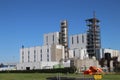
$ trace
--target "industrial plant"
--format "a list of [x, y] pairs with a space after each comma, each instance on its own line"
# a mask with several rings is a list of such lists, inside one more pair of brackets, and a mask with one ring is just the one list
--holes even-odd
[[75, 66], [77, 70], [75, 71], [78, 72], [79, 72], [87, 70], [90, 66], [94, 66], [99, 67], [107, 71], [114, 71], [119, 64], [120, 60], [120, 51], [111, 49], [108, 49], [102, 48], [101, 43], [100, 26], [99, 24], [100, 20], [95, 17], [95, 14], [92, 18], [84, 20], [86, 21], [87, 29], [85, 33], [81, 34], [82, 33], [69, 36], [68, 35], [69, 30], [68, 21], [66, 20], [61, 21], [60, 26], [60, 31], [51, 33], [44, 34], [44, 44], [41, 46], [26, 47], [22, 46], [22, 47], [20, 50], [20, 60], [18, 64], [16, 65], [15, 69], [18, 70], [23, 70], [48, 69], [61, 68]]

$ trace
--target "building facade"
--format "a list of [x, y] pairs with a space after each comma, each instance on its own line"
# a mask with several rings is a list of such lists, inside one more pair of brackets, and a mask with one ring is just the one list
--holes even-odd
[[44, 45], [42, 46], [38, 46], [27, 48], [22, 47], [20, 50], [20, 62], [17, 66], [17, 69], [20, 70], [25, 70], [38, 69], [53, 68], [54, 65], [59, 64], [60, 61], [63, 60], [65, 55], [64, 54], [64, 46], [59, 44], [59, 32], [55, 32], [53, 33], [49, 33], [44, 35]]
[[100, 58], [104, 58], [105, 57], [105, 53], [110, 53], [111, 58], [115, 57], [119, 57], [120, 55], [120, 51], [119, 50], [109, 49], [105, 48], [101, 48], [100, 51]]
[[70, 36], [70, 49], [85, 49], [87, 45], [87, 34], [85, 33], [83, 34], [78, 34]]
[[[89, 56], [89, 54], [87, 50], [87, 34], [78, 34], [70, 36], [70, 50], [69, 54], [70, 52], [70, 57], [72, 57], [82, 59]], [[101, 49], [96, 49], [96, 53], [99, 53], [95, 55], [97, 56], [93, 56], [95, 57], [99, 60], [104, 57], [105, 57], [105, 53], [110, 53], [111, 55], [111, 57], [119, 57], [120, 55], [120, 51], [119, 50], [109, 49], [103, 48], [99, 48]]]
[[71, 35], [69, 39], [70, 42], [69, 43], [70, 47], [68, 47], [68, 24], [66, 20], [62, 21], [60, 25], [61, 29], [60, 28], [60, 32], [56, 32], [45, 34], [44, 35], [44, 42], [43, 46], [38, 46], [27, 48], [22, 47], [20, 50], [20, 63], [16, 65], [18, 70], [23, 70], [40, 69], [44, 69], [53, 68], [54, 65], [57, 65], [61, 63], [67, 67], [69, 67], [71, 63], [71, 59], [73, 59], [74, 65], [79, 69], [81, 69], [83, 67], [95, 66], [99, 66], [98, 64], [98, 60], [105, 57], [105, 53], [110, 53], [111, 55], [111, 57], [119, 57], [119, 62], [120, 60], [120, 51], [116, 50], [108, 49], [103, 49], [101, 48], [100, 35], [100, 29], [98, 24], [99, 22], [99, 20], [95, 18], [91, 18], [86, 21], [87, 22], [88, 30], [86, 33], [82, 34]]
[[78, 58], [83, 60], [84, 58], [88, 57], [86, 46], [87, 46], [87, 41], [86, 43], [87, 39], [86, 41], [87, 35], [88, 34], [78, 34], [70, 36], [70, 49], [69, 54], [71, 59], [73, 57], [74, 58]]
[[54, 32], [52, 33], [44, 34], [44, 45], [49, 45], [58, 44], [56, 45], [60, 44], [60, 33], [58, 32]]
[[83, 49], [87, 50], [83, 52], [87, 52], [83, 55], [87, 54], [89, 58], [96, 57], [97, 61], [98, 60], [101, 58], [99, 57], [100, 55], [101, 44], [100, 31], [99, 21], [100, 22], [97, 18], [96, 19], [94, 14], [94, 17], [86, 20], [86, 23], [88, 28], [86, 33], [84, 34], [80, 34], [71, 36], [70, 39], [70, 49], [74, 50], [73, 51], [73, 55], [76, 51], [76, 49], [79, 49], [79, 52]]
[[52, 33], [44, 34], [44, 45], [42, 46], [38, 46], [27, 48], [22, 47], [20, 50], [20, 62], [17, 66], [17, 69], [20, 70], [24, 70], [28, 69], [26, 70], [37, 69], [42, 69], [46, 67], [47, 68], [53, 68], [53, 66], [59, 64], [59, 62], [67, 60], [69, 58], [68, 43], [68, 24], [66, 20], [62, 20], [64, 21], [61, 21], [60, 25], [61, 29], [60, 32], [56, 32]]
[[20, 63], [33, 62], [39, 62], [44, 61], [45, 62], [54, 61], [58, 61], [62, 58], [64, 58], [63, 52], [64, 48], [64, 47], [60, 45], [48, 45], [44, 46], [39, 46], [27, 48], [22, 48], [20, 51]]

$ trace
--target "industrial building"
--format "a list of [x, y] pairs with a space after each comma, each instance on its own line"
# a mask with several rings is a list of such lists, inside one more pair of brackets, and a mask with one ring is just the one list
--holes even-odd
[[45, 34], [44, 35], [44, 45], [42, 46], [37, 46], [28, 48], [24, 48], [24, 45], [20, 50], [20, 62], [17, 66], [17, 69], [20, 70], [25, 70], [38, 69], [42, 69], [53, 68], [55, 64], [56, 65], [57, 65], [62, 61], [64, 64], [65, 66], [63, 67], [70, 67], [70, 64], [66, 65], [67, 64], [67, 60], [66, 63], [63, 62], [64, 61], [68, 59], [69, 56], [68, 55], [68, 29], [67, 21], [65, 20], [61, 22], [61, 30], [60, 32], [56, 32]]
[[[78, 35], [74, 35], [70, 36], [70, 53], [69, 51], [70, 58], [77, 58], [82, 59], [82, 60], [86, 57], [88, 57], [87, 48], [86, 50], [87, 42], [87, 34], [76, 34]], [[71, 56], [72, 56], [73, 57], [71, 57]]]
[[59, 40], [59, 32], [55, 32], [53, 33], [49, 33], [44, 35], [44, 45], [42, 46], [38, 46], [27, 48], [22, 47], [20, 50], [20, 64], [16, 65], [18, 66], [17, 69], [25, 69], [23, 70], [28, 69], [42, 69], [49, 68], [53, 68], [53, 65], [56, 65], [60, 63], [58, 62], [62, 59], [64, 59], [64, 46], [60, 45]]
[[86, 46], [89, 57], [90, 58], [92, 58], [94, 55], [98, 60], [98, 56], [96, 55], [100, 54], [99, 51], [101, 47], [101, 44], [100, 31], [99, 21], [100, 22], [94, 15], [94, 17], [86, 20], [87, 26], [88, 26], [87, 35], [87, 46]]
[[119, 57], [120, 55], [120, 51], [111, 49], [103, 48], [105, 49], [101, 49], [101, 50], [103, 54], [101, 54], [101, 58], [105, 57], [105, 53], [110, 53], [110, 56], [113, 57]]
[[0, 71], [12, 70], [16, 70], [16, 67], [17, 63], [3, 63], [5, 64], [1, 64], [0, 67]]
[[[20, 70], [24, 70], [39, 69], [43, 69], [54, 68], [55, 65], [59, 65], [60, 64], [64, 66], [65, 67], [76, 66], [77, 70], [80, 71], [84, 70], [85, 69], [89, 68], [89, 66], [95, 66], [100, 67], [99, 62], [100, 59], [105, 57], [105, 53], [110, 53], [111, 57], [118, 57], [119, 60], [117, 61], [120, 61], [120, 51], [116, 50], [109, 49], [105, 49], [101, 48], [100, 28], [99, 23], [100, 21], [94, 16], [95, 17], [86, 20], [87, 25], [88, 29], [87, 29], [86, 33], [82, 34], [79, 34], [71, 35], [70, 38], [68, 36], [68, 24], [67, 20], [65, 20], [61, 21], [60, 25], [60, 29], [61, 28], [59, 32], [56, 32], [44, 34], [44, 43], [42, 46], [38, 46], [27, 48], [26, 48], [23, 46], [20, 50], [20, 62], [21, 63], [17, 64], [17, 69]], [[69, 43], [68, 42], [68, 37], [69, 39]], [[69, 45], [68, 47], [68, 43]]]
[[82, 56], [88, 55], [89, 58], [96, 57], [97, 61], [98, 60], [100, 59], [99, 55], [100, 56], [101, 43], [100, 34], [100, 29], [99, 22], [100, 22], [95, 16], [94, 14], [94, 17], [86, 20], [86, 24], [88, 28], [86, 33], [82, 34], [79, 34], [70, 36], [70, 49], [73, 50], [74, 55], [76, 52], [80, 54], [82, 53], [80, 51], [84, 49], [84, 55]]

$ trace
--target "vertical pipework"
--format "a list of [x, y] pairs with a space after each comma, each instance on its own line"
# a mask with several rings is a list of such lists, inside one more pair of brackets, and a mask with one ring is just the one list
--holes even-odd
[[67, 20], [65, 20], [61, 22], [61, 26], [60, 37], [60, 45], [61, 43], [64, 47], [65, 59], [68, 59], [68, 55], [69, 57], [68, 52], [68, 25]]

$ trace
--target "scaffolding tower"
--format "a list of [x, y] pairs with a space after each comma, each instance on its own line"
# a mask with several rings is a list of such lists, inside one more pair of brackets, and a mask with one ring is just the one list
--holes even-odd
[[64, 57], [66, 61], [69, 57], [68, 48], [68, 24], [67, 20], [63, 20], [62, 22], [61, 20], [61, 25], [60, 38], [60, 45], [61, 43], [64, 47], [64, 54], [65, 52]]
[[95, 17], [95, 13], [94, 16], [94, 17], [86, 20], [86, 23], [88, 27], [87, 34], [87, 50], [89, 57], [90, 58], [94, 57], [93, 56], [97, 58], [98, 58], [98, 57], [100, 53], [100, 51], [99, 51], [101, 47], [101, 43], [100, 34], [100, 28], [99, 23], [100, 21]]

